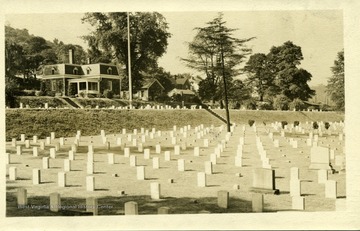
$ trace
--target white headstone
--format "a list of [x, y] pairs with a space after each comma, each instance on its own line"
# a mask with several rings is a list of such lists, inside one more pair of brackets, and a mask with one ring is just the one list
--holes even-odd
[[9, 167], [9, 180], [14, 181], [17, 179], [17, 168], [12, 166], [13, 167]]
[[160, 168], [159, 164], [160, 166], [159, 161], [159, 157], [153, 157], [152, 161], [153, 159], [153, 169], [159, 169]]
[[89, 191], [94, 191], [95, 189], [95, 177], [93, 176], [86, 176], [86, 190]]
[[137, 180], [145, 180], [145, 167], [143, 166], [138, 166], [137, 169]]
[[18, 155], [22, 155], [22, 146], [16, 146], [16, 154]]
[[328, 198], [336, 199], [337, 197], [337, 182], [333, 180], [328, 180], [327, 182], [326, 180], [325, 187], [325, 197]]
[[37, 185], [41, 183], [41, 174], [40, 169], [33, 169], [33, 175], [32, 180], [34, 185]]
[[212, 173], [212, 162], [210, 161], [206, 161], [205, 164], [205, 173], [209, 175], [213, 174]]
[[194, 156], [200, 156], [200, 151], [199, 147], [195, 146], [197, 147], [194, 147]]
[[58, 186], [61, 187], [66, 187], [66, 173], [64, 172], [58, 172]]
[[124, 148], [124, 155], [125, 157], [129, 157], [130, 155], [130, 148]]
[[144, 149], [144, 159], [150, 159], [150, 149]]
[[155, 199], [156, 200], [160, 199], [161, 194], [160, 189], [160, 184], [157, 182], [153, 182], [149, 185], [151, 185], [151, 199]]
[[180, 146], [179, 145], [175, 145], [174, 148], [174, 155], [180, 155]]
[[67, 172], [71, 171], [71, 160], [67, 159], [64, 159], [64, 171]]
[[206, 187], [206, 174], [203, 172], [199, 172], [197, 175], [197, 186], [200, 187]]
[[55, 148], [50, 148], [50, 158], [55, 159], [56, 157], [56, 152]]
[[93, 174], [94, 172], [94, 163], [92, 162], [87, 162], [87, 174]]
[[178, 159], [178, 171], [185, 171], [185, 160], [183, 159]]
[[43, 169], [48, 169], [49, 167], [49, 157], [43, 157], [42, 159], [42, 163]]
[[33, 147], [33, 156], [36, 157], [38, 156], [38, 147]]
[[115, 164], [115, 160], [114, 153], [109, 153], [107, 154], [108, 158], [108, 164]]
[[171, 159], [171, 155], [170, 151], [165, 151], [164, 153], [165, 161], [170, 161]]
[[137, 157], [134, 155], [130, 155], [130, 166], [135, 167], [137, 166]]

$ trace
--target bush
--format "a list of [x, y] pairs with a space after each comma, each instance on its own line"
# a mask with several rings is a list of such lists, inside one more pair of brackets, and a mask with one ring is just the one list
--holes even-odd
[[114, 93], [110, 90], [106, 89], [103, 93], [104, 97], [107, 98], [112, 99], [114, 95]]
[[85, 92], [80, 92], [78, 95], [80, 96], [78, 97], [85, 98], [85, 94], [86, 96]]
[[292, 110], [296, 109], [294, 110], [299, 111], [305, 109], [305, 105], [303, 101], [297, 98], [293, 100], [289, 105], [290, 109]]
[[252, 110], [256, 110], [256, 101], [251, 99], [250, 100], [246, 100], [244, 103], [246, 109]]
[[48, 91], [50, 92], [46, 92], [47, 97], [48, 96], [55, 97], [56, 93], [52, 91]]
[[35, 96], [35, 90], [23, 90], [23, 91], [24, 94], [22, 95], [27, 96]]
[[290, 102], [288, 98], [286, 96], [282, 95], [279, 95], [275, 97], [274, 102], [273, 104], [275, 109], [280, 110], [288, 110], [289, 108], [289, 102]]
[[251, 128], [252, 126], [255, 122], [254, 120], [249, 120], [248, 123], [250, 126]]
[[325, 122], [325, 124], [324, 124], [326, 129], [329, 129], [330, 125], [330, 123], [329, 122]]
[[288, 123], [287, 121], [281, 121], [282, 126], [283, 130], [285, 126], [289, 124]]
[[273, 107], [271, 103], [267, 102], [262, 102], [257, 104], [257, 108], [260, 110], [273, 110]]
[[318, 129], [319, 126], [317, 122], [313, 122], [313, 129]]
[[295, 127], [299, 126], [300, 122], [298, 121], [294, 121], [294, 127]]
[[35, 96], [43, 96], [44, 94], [44, 92], [40, 91], [35, 91]]

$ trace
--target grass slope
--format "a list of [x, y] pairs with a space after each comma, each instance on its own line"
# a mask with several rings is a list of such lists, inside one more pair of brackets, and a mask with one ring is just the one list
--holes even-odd
[[[102, 129], [109, 133], [120, 133], [123, 128], [131, 130], [136, 128], [138, 129], [142, 127], [146, 129], [156, 128], [162, 130], [171, 129], [174, 124], [180, 127], [188, 125], [195, 126], [202, 124], [208, 126], [212, 125], [217, 126], [224, 124], [219, 120], [204, 110], [115, 110], [73, 109], [6, 109], [6, 140], [11, 140], [11, 138], [19, 138], [20, 134], [24, 134], [29, 138], [36, 134], [39, 138], [44, 138], [50, 135], [51, 132], [56, 132], [56, 137], [65, 137], [74, 136], [77, 130], [81, 130], [84, 136], [100, 134]], [[301, 122], [310, 121], [339, 121], [344, 120], [344, 114], [333, 112], [303, 112], [257, 111], [231, 111], [231, 121], [238, 124], [245, 123], [252, 119], [259, 123], [265, 122], [284, 121], [291, 123], [296, 120]], [[218, 114], [225, 115], [225, 111], [215, 110]]]

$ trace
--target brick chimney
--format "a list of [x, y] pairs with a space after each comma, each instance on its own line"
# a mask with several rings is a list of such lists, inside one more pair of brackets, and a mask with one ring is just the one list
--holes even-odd
[[74, 50], [73, 49], [69, 49], [69, 64], [74, 64]]
[[91, 64], [91, 58], [89, 56], [87, 59], [87, 64]]

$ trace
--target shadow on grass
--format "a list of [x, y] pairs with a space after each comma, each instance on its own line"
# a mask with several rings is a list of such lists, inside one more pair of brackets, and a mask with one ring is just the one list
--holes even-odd
[[[108, 197], [98, 198], [98, 215], [124, 215], [124, 205], [126, 202], [133, 201], [137, 202], [138, 206], [138, 211], [140, 215], [153, 214], [157, 214], [158, 208], [163, 207], [169, 207], [170, 209], [169, 214], [197, 214], [203, 211], [206, 211], [210, 213], [250, 213], [252, 210], [252, 205], [251, 201], [230, 197], [229, 202], [229, 206], [227, 209], [221, 208], [217, 205], [217, 197], [192, 198], [186, 197], [180, 198], [168, 197], [157, 200], [153, 200], [148, 196], [121, 196], [117, 197]], [[18, 208], [17, 203], [16, 194], [14, 193], [7, 192], [6, 197], [6, 217], [41, 216], [88, 216], [93, 214], [86, 211], [86, 198], [61, 198], [61, 209], [57, 212], [53, 212], [49, 210], [49, 205], [50, 201], [49, 197], [44, 196], [28, 197], [28, 205], [24, 208]]]

